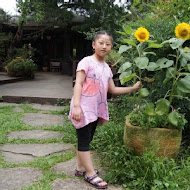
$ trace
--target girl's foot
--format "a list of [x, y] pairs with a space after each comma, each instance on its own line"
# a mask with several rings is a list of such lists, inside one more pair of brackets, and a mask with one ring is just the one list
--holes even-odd
[[[75, 169], [75, 176], [77, 177], [81, 177], [85, 176], [86, 172], [87, 171], [82, 171]], [[96, 174], [99, 174], [99, 171], [96, 169], [94, 169]]]
[[89, 176], [89, 177], [85, 175], [85, 181], [87, 182], [94, 187], [98, 189], [107, 189], [107, 185], [108, 186], [106, 182], [104, 181], [99, 177], [98, 176], [96, 173], [95, 175], [91, 176]]

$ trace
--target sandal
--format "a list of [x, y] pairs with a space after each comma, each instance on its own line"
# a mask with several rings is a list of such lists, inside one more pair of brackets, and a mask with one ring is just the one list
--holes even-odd
[[[75, 170], [75, 176], [77, 177], [81, 177], [85, 176], [86, 172], [87, 171], [80, 171], [76, 169]], [[96, 169], [94, 169], [97, 175], [98, 173], [99, 175], [99, 171]]]
[[108, 185], [107, 184], [103, 186], [99, 185], [99, 183], [104, 182], [102, 179], [96, 180], [98, 181], [93, 181], [94, 179], [98, 177], [98, 176], [96, 173], [95, 175], [88, 177], [85, 175], [85, 181], [87, 182], [92, 186], [98, 189], [107, 189]]

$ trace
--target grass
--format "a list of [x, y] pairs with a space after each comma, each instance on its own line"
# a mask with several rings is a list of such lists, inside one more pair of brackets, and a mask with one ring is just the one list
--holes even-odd
[[[92, 143], [92, 149], [95, 149], [98, 153], [101, 160], [101, 165], [105, 168], [106, 174], [105, 180], [110, 183], [119, 184], [126, 188], [126, 190], [190, 190], [190, 149], [182, 147], [179, 156], [175, 159], [160, 158], [156, 157], [154, 153], [150, 152], [139, 157], [132, 154], [130, 152], [124, 145], [123, 140], [123, 132], [125, 117], [131, 110], [132, 101], [123, 98], [123, 100], [118, 103], [109, 103], [110, 118], [110, 122], [98, 127]], [[6, 135], [12, 131], [37, 129], [33, 127], [25, 124], [20, 120], [24, 113], [38, 113], [39, 111], [26, 104], [27, 105], [19, 105], [25, 112], [14, 112], [13, 110], [15, 106], [8, 106], [0, 107], [0, 143], [3, 144], [32, 143], [47, 143], [60, 142], [71, 143], [76, 147], [76, 141], [75, 130], [70, 121], [67, 120], [69, 105], [67, 105], [63, 111], [51, 111], [52, 114], [61, 115], [65, 117], [66, 122], [64, 125], [43, 127], [40, 129], [58, 131], [64, 134], [63, 139], [51, 139], [39, 140], [29, 139], [25, 140], [21, 139], [17, 139], [7, 140]], [[24, 190], [51, 190], [51, 185], [54, 180], [59, 178], [64, 179], [68, 177], [63, 174], [57, 174], [52, 171], [52, 167], [58, 163], [66, 161], [75, 156], [75, 152], [66, 152], [63, 154], [57, 154], [45, 157], [40, 157], [31, 162], [21, 163], [23, 164], [6, 163], [1, 155], [0, 158], [0, 167], [32, 167], [40, 169], [44, 175], [42, 179], [41, 179], [31, 186], [21, 189]]]

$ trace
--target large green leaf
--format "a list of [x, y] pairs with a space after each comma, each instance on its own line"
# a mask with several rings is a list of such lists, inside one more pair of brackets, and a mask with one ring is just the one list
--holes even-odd
[[148, 103], [145, 108], [145, 113], [149, 115], [154, 115], [155, 113], [154, 104], [152, 103]]
[[177, 86], [174, 90], [174, 94], [179, 96], [179, 99], [181, 96], [181, 99], [184, 95], [184, 94]]
[[132, 66], [132, 63], [128, 62], [127, 62], [123, 64], [122, 64], [118, 71], [118, 73], [121, 73], [125, 71]]
[[160, 69], [167, 68], [173, 65], [174, 63], [174, 61], [172, 60], [170, 60], [166, 58], [162, 58], [160, 59], [159, 60], [158, 58], [157, 63]]
[[180, 63], [183, 68], [187, 63], [188, 61], [185, 57], [181, 57], [180, 59]]
[[185, 70], [190, 72], [190, 64], [186, 64], [188, 65], [185, 65]]
[[163, 82], [164, 84], [168, 82], [174, 77], [176, 73], [176, 69], [173, 67], [171, 67], [167, 69], [166, 73], [166, 77]]
[[178, 80], [180, 81], [177, 82], [177, 86], [179, 90], [185, 93], [190, 93], [190, 76], [186, 76], [183, 78]]
[[168, 119], [169, 121], [172, 125], [177, 126], [178, 126], [179, 114], [178, 112], [174, 111], [170, 113], [169, 112]]
[[149, 91], [145, 88], [141, 88], [139, 91], [139, 93], [140, 97], [144, 97], [143, 98], [148, 96], [149, 95]]
[[185, 41], [186, 40], [175, 38], [171, 38], [169, 41], [169, 43], [172, 49], [176, 49], [180, 47]]
[[122, 42], [125, 43], [126, 43], [135, 47], [137, 46], [136, 43], [136, 41], [131, 39], [123, 39]]
[[127, 70], [129, 71], [122, 72], [119, 76], [120, 81], [121, 80], [125, 78], [127, 76], [131, 75], [132, 74], [132, 70]]
[[148, 48], [160, 48], [164, 45], [160, 44], [154, 43], [149, 43]]
[[182, 56], [188, 60], [190, 60], [190, 49], [186, 49], [180, 48], [180, 53], [181, 51]]
[[122, 54], [122, 53], [127, 51], [127, 50], [131, 49], [132, 46], [121, 45], [119, 49], [119, 53]]
[[167, 100], [163, 98], [164, 99], [159, 99], [156, 103], [156, 112], [158, 115], [162, 115], [168, 112], [170, 106], [170, 102]]
[[134, 60], [134, 61], [139, 69], [144, 69], [148, 66], [149, 60], [147, 57], [136, 57]]
[[[133, 79], [136, 75], [136, 73], [134, 73], [130, 75], [125, 75], [125, 77], [120, 78], [121, 85], [122, 84], [123, 84]], [[120, 74], [120, 76], [121, 76], [121, 75]]]
[[148, 66], [145, 68], [149, 71], [154, 71], [158, 68], [158, 64], [157, 64], [154, 62], [149, 62]]

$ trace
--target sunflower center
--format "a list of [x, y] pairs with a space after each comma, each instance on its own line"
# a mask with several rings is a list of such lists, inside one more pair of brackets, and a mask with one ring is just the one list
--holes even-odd
[[140, 40], [141, 39], [145, 39], [146, 37], [146, 36], [145, 32], [141, 32], [139, 35]]
[[188, 34], [188, 30], [185, 28], [184, 28], [179, 31], [179, 32], [181, 36], [187, 36]]

